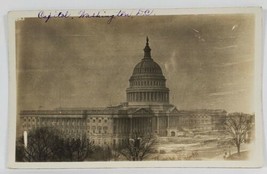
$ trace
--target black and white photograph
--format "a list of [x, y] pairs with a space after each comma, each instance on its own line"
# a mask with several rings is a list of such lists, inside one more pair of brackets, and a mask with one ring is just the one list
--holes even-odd
[[68, 165], [82, 164], [86, 167], [94, 167], [94, 162], [100, 162], [103, 166], [125, 163], [127, 168], [132, 164], [143, 167], [154, 165], [179, 166], [220, 166], [233, 167], [260, 166], [262, 158], [261, 121], [261, 48], [260, 44], [261, 10], [257, 8], [238, 9], [212, 10], [171, 11], [152, 9], [120, 10], [79, 10], [71, 11], [65, 10], [37, 11], [29, 13], [10, 13], [14, 33], [10, 33], [13, 37], [11, 60], [14, 96], [10, 101], [16, 107], [10, 108], [12, 143], [10, 143], [13, 168], [18, 164], [22, 166], [52, 163], [56, 169], [58, 162]]

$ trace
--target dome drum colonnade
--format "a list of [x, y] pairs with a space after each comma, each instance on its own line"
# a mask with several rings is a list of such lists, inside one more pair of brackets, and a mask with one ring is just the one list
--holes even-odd
[[127, 102], [131, 105], [137, 104], [143, 102], [147, 102], [151, 104], [169, 104], [169, 90], [166, 86], [166, 80], [159, 65], [155, 62], [153, 60], [151, 56], [151, 50], [149, 46], [149, 41], [147, 37], [146, 47], [145, 45], [144, 52], [144, 57], [135, 67], [132, 75], [129, 81], [130, 83], [130, 87], [126, 89], [127, 97]]

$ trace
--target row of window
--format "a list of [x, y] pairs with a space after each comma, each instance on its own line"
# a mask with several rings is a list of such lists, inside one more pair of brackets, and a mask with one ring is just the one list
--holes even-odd
[[88, 124], [89, 123], [91, 122], [95, 123], [96, 122], [101, 123], [103, 121], [105, 123], [107, 123], [107, 119], [102, 120], [100, 117], [98, 120], [94, 119], [90, 120], [91, 119], [87, 119]]
[[[106, 126], [103, 127], [99, 126], [95, 127], [97, 126], [92, 126], [91, 129], [93, 130], [97, 129], [98, 130], [103, 130], [101, 129], [105, 130], [108, 130], [108, 127]], [[88, 126], [87, 129], [90, 129], [90, 126]]]
[[131, 92], [127, 94], [127, 100], [132, 101], [167, 101], [169, 100], [169, 96], [168, 93], [164, 92]]
[[59, 125], [66, 126], [64, 125], [68, 126], [81, 127], [85, 127], [86, 126], [85, 123], [79, 123], [81, 124], [77, 123], [72, 123], [66, 122], [68, 123], [62, 122], [38, 122], [37, 125], [46, 125], [61, 126]]
[[106, 135], [108, 128], [107, 126], [102, 127], [100, 126], [92, 126], [90, 130], [90, 126], [87, 127], [88, 133], [92, 132], [90, 131], [91, 129], [93, 133], [100, 133], [98, 134], [103, 133], [105, 133]]
[[[109, 140], [103, 139], [93, 139], [91, 140], [92, 144], [97, 145], [111, 145], [111, 142], [107, 141]], [[113, 143], [114, 143], [114, 142], [113, 141]]]
[[145, 81], [141, 80], [143, 81], [137, 80], [132, 82], [131, 81], [130, 86], [136, 85], [134, 86], [153, 86], [151, 85], [156, 86], [164, 86], [164, 82], [160, 81], [155, 81], [147, 80]]
[[196, 115], [192, 116], [191, 117], [186, 115], [187, 116], [182, 116], [182, 119], [200, 119], [207, 118], [205, 119], [209, 118], [209, 119], [212, 117], [208, 116], [200, 116]]
[[137, 72], [141, 73], [150, 72], [158, 72], [159, 73], [160, 72], [159, 68], [155, 67], [157, 68], [151, 67], [142, 68], [144, 67], [140, 68], [135, 68], [134, 72], [137, 73]]
[[35, 119], [30, 117], [31, 118], [25, 118], [24, 116], [24, 122], [35, 122]]
[[210, 123], [210, 120], [198, 120], [200, 121], [192, 120], [183, 120], [179, 122], [183, 124], [184, 123]]
[[[38, 123], [42, 122], [40, 123], [56, 123], [56, 124], [60, 123], [61, 124], [62, 122], [63, 126], [65, 122], [67, 124], [78, 125], [86, 125], [86, 123], [81, 120], [75, 120], [59, 119], [43, 119], [41, 120], [37, 119], [36, 122]], [[24, 122], [30, 122], [28, 121], [24, 119]], [[31, 122], [35, 123], [34, 121]]]
[[72, 129], [69, 130], [69, 129], [65, 130], [62, 130], [62, 133], [81, 133], [81, 130], [77, 129], [73, 130], [75, 129], [70, 130]]
[[107, 130], [98, 130], [94, 129], [93, 131], [92, 129], [92, 132], [89, 130], [87, 132], [89, 135], [90, 133], [99, 134], [107, 134], [108, 133]]

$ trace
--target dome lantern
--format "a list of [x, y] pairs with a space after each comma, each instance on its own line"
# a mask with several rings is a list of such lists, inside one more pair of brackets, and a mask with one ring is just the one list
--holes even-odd
[[152, 59], [151, 56], [151, 48], [149, 46], [149, 39], [147, 35], [146, 41], [146, 45], [144, 49], [144, 58], [142, 59]]

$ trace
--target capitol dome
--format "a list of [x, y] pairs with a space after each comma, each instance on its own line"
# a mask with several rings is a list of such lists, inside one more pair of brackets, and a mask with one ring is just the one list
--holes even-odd
[[155, 62], [153, 60], [151, 57], [151, 50], [149, 46], [148, 39], [147, 37], [147, 42], [145, 47], [144, 50], [144, 57], [135, 67], [133, 73], [133, 75], [141, 75], [145, 74], [162, 75], [163, 77], [162, 71], [159, 65]]
[[154, 59], [146, 60], [148, 59], [143, 59], [142, 61], [135, 66], [133, 73], [133, 75], [137, 75], [150, 74], [155, 74], [162, 75], [162, 71], [160, 67], [157, 63], [152, 60]]
[[127, 101], [131, 106], [131, 104], [135, 105], [135, 104], [139, 105], [148, 104], [148, 105], [153, 104], [164, 104], [169, 103], [169, 90], [166, 86], [166, 80], [163, 74], [160, 66], [152, 59], [151, 54], [151, 50], [149, 46], [149, 41], [147, 37], [146, 47], [145, 45], [144, 52], [144, 57], [135, 67], [133, 71], [132, 75], [129, 80], [130, 84], [130, 87], [126, 89], [127, 97]]

